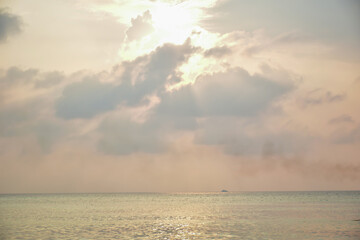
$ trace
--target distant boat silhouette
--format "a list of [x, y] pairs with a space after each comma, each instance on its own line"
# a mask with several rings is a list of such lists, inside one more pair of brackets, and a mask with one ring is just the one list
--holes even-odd
[[222, 190], [220, 191], [222, 192], [227, 192], [229, 191], [224, 189]]

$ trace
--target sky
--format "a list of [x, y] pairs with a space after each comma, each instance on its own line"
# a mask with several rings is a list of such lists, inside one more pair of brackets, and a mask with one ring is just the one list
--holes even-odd
[[360, 190], [360, 2], [355, 0], [282, 1], [278, 0], [173, 0], [103, 0], [0, 0], [0, 193], [107, 192], [173, 192], [196, 191], [292, 191], [315, 190]]

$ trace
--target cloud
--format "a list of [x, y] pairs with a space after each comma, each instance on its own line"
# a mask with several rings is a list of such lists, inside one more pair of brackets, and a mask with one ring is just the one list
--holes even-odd
[[225, 46], [220, 46], [222, 47], [216, 47], [209, 49], [204, 52], [204, 56], [207, 57], [211, 57], [220, 58], [231, 53], [231, 49], [229, 47]]
[[[65, 75], [61, 72], [56, 71], [50, 72], [41, 72], [37, 69], [30, 68], [28, 69], [23, 69], [16, 67], [11, 67], [3, 71], [2, 72], [0, 68], [0, 104], [7, 102], [16, 101], [17, 103], [21, 99], [26, 99], [32, 95], [36, 95], [39, 93], [38, 90], [43, 90], [54, 87], [58, 85], [66, 80]], [[56, 88], [52, 89], [56, 91]]]
[[143, 123], [137, 123], [125, 118], [106, 118], [101, 124], [98, 129], [100, 133], [101, 137], [98, 143], [99, 150], [107, 154], [123, 155], [127, 155], [133, 153], [141, 152], [146, 153], [157, 153], [164, 150], [165, 144], [165, 140], [161, 133], [160, 135], [159, 127], [155, 127], [151, 122]]
[[346, 98], [346, 94], [345, 93], [339, 94], [334, 94], [328, 91], [327, 93], [326, 91], [325, 99], [326, 101], [332, 103], [330, 102], [335, 102], [342, 101]]
[[[251, 74], [241, 68], [230, 68], [225, 71], [206, 75], [200, 75], [193, 84], [189, 84], [170, 92], [166, 90], [166, 86], [182, 79], [177, 71], [178, 67], [185, 63], [192, 54], [197, 51], [188, 40], [183, 45], [165, 44], [146, 55], [139, 57], [132, 61], [125, 62], [114, 68], [113, 72], [101, 74], [88, 74], [81, 77], [81, 81], [77, 81], [65, 86], [60, 97], [55, 100], [55, 115], [61, 119], [85, 119], [90, 120], [100, 114], [108, 112], [107, 118], [100, 123], [96, 130], [100, 137], [97, 143], [98, 150], [107, 154], [116, 155], [127, 155], [133, 153], [154, 153], [163, 152], [168, 146], [166, 139], [177, 132], [190, 131], [195, 133], [195, 143], [203, 145], [214, 145], [222, 147], [226, 154], [234, 155], [269, 154], [269, 152], [291, 152], [293, 147], [290, 143], [293, 137], [288, 135], [275, 135], [253, 136], [241, 131], [237, 122], [243, 119], [252, 119], [257, 117], [294, 88], [292, 77], [268, 66], [263, 66], [263, 74]], [[60, 72], [40, 73], [36, 70], [22, 70], [15, 67], [6, 72], [6, 80], [14, 82], [19, 81], [29, 81], [36, 88], [49, 88], [58, 84], [63, 81], [68, 82], [67, 77]], [[52, 145], [62, 137], [61, 132], [57, 131], [57, 123], [45, 121], [44, 127], [30, 125], [37, 139], [44, 152], [50, 152]], [[148, 110], [148, 116], [141, 124], [123, 113], [117, 116], [115, 112], [121, 112], [149, 105], [149, 97], [156, 95], [159, 103]], [[223, 122], [218, 119], [228, 118], [232, 120]], [[118, 75], [118, 67], [123, 69], [122, 74]], [[272, 144], [273, 148], [265, 147]], [[271, 142], [266, 146], [266, 141]]]
[[229, 116], [233, 115], [242, 116], [249, 116], [257, 114], [259, 111], [263, 110], [272, 102], [292, 89], [292, 87], [290, 80], [287, 84], [273, 81], [265, 76], [254, 74], [256, 75], [251, 75], [246, 71], [240, 68], [235, 68], [223, 73], [217, 73], [213, 75], [200, 77], [197, 81], [193, 88], [197, 98], [198, 105], [202, 114], [210, 116], [215, 115]]
[[5, 136], [5, 137], [18, 135], [22, 133], [23, 124], [27, 122], [30, 118], [31, 116], [31, 112], [29, 108], [15, 107], [11, 107], [13, 108], [4, 108], [0, 109], [0, 136]]
[[[181, 80], [177, 72], [177, 67], [186, 62], [189, 57], [196, 49], [191, 46], [190, 41], [186, 41], [183, 45], [165, 44], [149, 54], [139, 57], [132, 61], [122, 63], [123, 73], [119, 75], [117, 70], [119, 66], [114, 67], [112, 73], [104, 72], [96, 74], [79, 72], [67, 77], [61, 72], [40, 72], [36, 69], [22, 69], [15, 67], [7, 69], [0, 78], [3, 91], [10, 96], [23, 89], [33, 91], [27, 103], [20, 101], [18, 109], [9, 104], [9, 109], [0, 109], [1, 121], [0, 132], [3, 137], [15, 137], [20, 138], [28, 136], [36, 140], [43, 153], [50, 153], [54, 144], [67, 136], [64, 130], [75, 127], [63, 120], [82, 118], [91, 123], [93, 117], [99, 114], [112, 111], [118, 106], [132, 110], [148, 104], [148, 97], [166, 92], [166, 84]], [[100, 151], [110, 154], [125, 155], [134, 152], [157, 152], [163, 149], [164, 144], [161, 133], [164, 126], [170, 130], [172, 125], [176, 128], [187, 128], [195, 123], [193, 118], [186, 122], [154, 116], [148, 122], [142, 123], [135, 122], [123, 116], [119, 121], [111, 120], [115, 117], [109, 114], [112, 118], [104, 120], [99, 128], [95, 126], [98, 133], [102, 136], [98, 143]], [[125, 131], [130, 135], [134, 136], [133, 140], [124, 145], [127, 140], [122, 138]], [[55, 106], [55, 117], [52, 111]], [[68, 85], [60, 84], [70, 82]], [[119, 147], [120, 143], [124, 148]]]
[[7, 12], [7, 9], [2, 8], [1, 10], [0, 8], [0, 43], [5, 42], [9, 37], [17, 34], [21, 32], [22, 25], [22, 21], [20, 17]]
[[55, 86], [65, 80], [65, 76], [62, 72], [56, 71], [52, 71], [54, 72], [49, 72], [44, 75], [43, 79], [35, 83], [35, 87], [38, 88], [47, 88]]
[[[2, 71], [0, 70], [0, 112], [4, 112], [4, 119], [10, 119], [14, 117], [19, 120], [25, 117], [24, 112], [28, 113], [29, 112], [26, 107], [23, 107], [24, 102], [22, 102], [21, 98], [26, 98], [27, 93], [31, 88], [32, 85], [36, 82], [39, 77], [39, 71], [36, 69], [29, 69], [23, 70], [17, 67], [11, 67], [7, 69]], [[19, 90], [24, 90], [21, 95], [17, 95]], [[31, 100], [24, 104], [28, 104], [33, 101]], [[10, 104], [13, 100], [14, 104]], [[14, 122], [18, 121], [14, 119]], [[1, 127], [5, 127], [6, 126], [0, 126]]]
[[[22, 144], [30, 139], [36, 144], [32, 146], [38, 146], [43, 153], [47, 153], [51, 152], [52, 146], [59, 141], [65, 134], [66, 127], [53, 116], [53, 102], [57, 95], [57, 93], [61, 88], [60, 83], [67, 78], [60, 72], [41, 72], [36, 69], [23, 69], [16, 67], [11, 67], [4, 71], [2, 76], [0, 76], [0, 106], [0, 139], [17, 139], [20, 149]], [[60, 88], [51, 88], [56, 86]]]
[[[197, 50], [191, 46], [190, 40], [187, 40], [183, 45], [165, 44], [154, 51], [147, 56], [147, 60], [142, 69], [140, 69], [135, 79], [131, 79], [128, 74], [123, 79], [128, 86], [131, 80], [134, 83], [130, 90], [129, 95], [126, 99], [129, 105], [136, 105], [146, 96], [154, 93], [155, 92], [160, 92], [165, 90], [165, 84], [171, 82], [176, 81], [178, 77], [175, 71], [177, 67], [186, 62], [192, 53], [193, 53]], [[137, 60], [129, 64], [128, 66], [131, 70], [136, 69], [138, 63]], [[145, 59], [141, 57], [140, 59]], [[134, 71], [130, 72], [134, 73]]]
[[221, 72], [210, 75], [204, 75], [199, 77], [194, 84], [184, 87], [179, 90], [163, 96], [163, 100], [158, 107], [159, 114], [176, 115], [185, 115], [197, 117], [222, 116], [237, 116], [242, 117], [253, 116], [265, 109], [275, 100], [291, 90], [293, 87], [290, 79], [287, 83], [281, 82], [277, 82], [259, 74], [251, 75], [243, 69], [239, 68], [233, 68], [225, 72]]
[[36, 99], [18, 104], [5, 107], [0, 107], [0, 139], [8, 138], [10, 139], [14, 138], [19, 140], [19, 148], [21, 148], [22, 139], [26, 138], [35, 139], [35, 140], [43, 153], [49, 153], [55, 143], [59, 142], [62, 137], [66, 135], [66, 127], [55, 119], [48, 116], [43, 116], [42, 112], [45, 105], [41, 102], [47, 102], [43, 99]]
[[54, 144], [60, 141], [61, 138], [66, 135], [66, 128], [62, 125], [58, 123], [55, 121], [46, 121], [42, 120], [42, 121], [37, 122], [35, 126], [32, 127], [32, 131], [33, 130], [35, 134], [39, 145], [44, 153], [50, 153]]
[[[102, 101], [93, 97], [96, 93], [84, 87], [85, 82], [78, 83], [68, 86], [59, 102], [68, 101], [66, 105], [71, 114], [59, 115], [67, 119], [80, 117], [89, 118], [99, 113], [114, 109], [116, 104], [121, 102], [123, 107], [133, 108], [147, 105], [149, 102], [143, 102], [145, 97], [155, 93], [161, 102], [149, 110], [149, 115], [144, 123], [138, 123], [128, 119], [110, 120], [104, 120], [98, 130], [102, 137], [98, 144], [100, 150], [106, 153], [123, 155], [135, 152], [156, 152], [164, 149], [163, 139], [167, 137], [165, 132], [171, 135], [178, 131], [200, 131], [204, 129], [204, 125], [199, 125], [197, 119], [202, 118], [227, 117], [241, 118], [254, 117], [264, 110], [281, 97], [293, 89], [292, 79], [274, 79], [258, 74], [251, 75], [243, 69], [239, 68], [228, 69], [227, 71], [198, 77], [195, 83], [170, 92], [164, 89], [169, 80], [169, 76], [173, 76], [178, 65], [186, 60], [186, 55], [194, 51], [186, 42], [183, 46], [165, 45], [148, 55], [124, 64], [125, 70], [121, 78], [121, 83], [117, 86], [107, 83], [99, 83], [102, 87], [97, 87], [97, 95], [102, 96], [102, 89], [104, 89], [104, 95], [115, 96], [108, 101]], [[76, 94], [82, 90], [85, 94], [84, 99], [93, 98], [90, 102], [95, 101], [99, 104], [90, 104], [85, 100], [80, 101]], [[72, 88], [76, 86], [75, 90], [70, 93], [67, 88]], [[84, 112], [88, 108], [92, 109], [91, 114]], [[75, 108], [78, 103], [72, 101], [81, 102], [81, 107]], [[58, 104], [57, 113], [61, 113]], [[221, 131], [225, 129], [220, 123]], [[103, 88], [106, 84], [108, 88]], [[110, 95], [109, 91], [113, 91]]]
[[96, 114], [114, 109], [118, 102], [119, 95], [118, 97], [116, 90], [112, 84], [106, 83], [101, 83], [98, 79], [89, 77], [85, 79], [81, 82], [75, 83], [69, 85], [65, 88], [61, 97], [57, 100], [56, 105], [56, 116], [66, 119], [79, 118], [90, 118], [96, 115]]
[[7, 92], [11, 91], [11, 89], [17, 86], [22, 84], [26, 84], [34, 82], [34, 78], [38, 75], [38, 71], [35, 69], [22, 70], [16, 67], [12, 67], [4, 71], [0, 71], [0, 104], [8, 98], [6, 95]]
[[56, 106], [56, 115], [64, 119], [81, 118], [90, 118], [98, 114], [112, 110], [119, 104], [122, 103], [127, 106], [147, 105], [146, 97], [165, 90], [165, 84], [169, 81], [176, 79], [176, 69], [180, 64], [184, 63], [195, 50], [187, 40], [183, 45], [165, 44], [149, 54], [138, 58], [130, 62], [123, 63], [124, 68], [124, 72], [120, 78], [114, 83], [104, 83], [100, 81], [96, 75], [89, 77], [81, 82], [69, 85], [64, 89], [63, 94], [57, 101]]
[[41, 72], [37, 69], [31, 68], [27, 69], [23, 69], [14, 66], [7, 69], [2, 76], [0, 74], [0, 86], [2, 85], [3, 88], [7, 88], [12, 86], [17, 85], [25, 84], [32, 85], [36, 88], [47, 88], [52, 87], [60, 83], [65, 80], [65, 76], [62, 72], [58, 71], [46, 72]]
[[[301, 139], [296, 137], [294, 133], [265, 134], [264, 136], [254, 136], [248, 135], [243, 131], [250, 126], [238, 125], [243, 121], [252, 121], [282, 97], [288, 93], [294, 88], [293, 83], [293, 79], [278, 79], [274, 80], [264, 75], [257, 74], [251, 75], [243, 69], [239, 68], [231, 68], [224, 72], [216, 73], [212, 75], [205, 75], [198, 77], [196, 81], [177, 90], [159, 95], [161, 102], [154, 108], [154, 115], [158, 117], [161, 121], [171, 122], [172, 131], [177, 130], [190, 130], [195, 131], [195, 143], [200, 144], [219, 146], [223, 147], [225, 153], [232, 155], [242, 155], [261, 154], [263, 146], [266, 140], [272, 140], [279, 152], [292, 153], [302, 149], [304, 145], [297, 147], [295, 142], [300, 143]], [[272, 69], [270, 75], [279, 76], [285, 76], [284, 74], [276, 73], [276, 70]], [[178, 122], [187, 123], [183, 125], [177, 125]]]
[[[0, 108], [7, 106], [11, 106], [15, 109], [22, 105], [31, 103], [36, 104], [39, 102], [37, 101], [41, 94], [38, 93], [42, 90], [38, 88], [49, 88], [56, 85], [65, 80], [65, 76], [60, 72], [55, 71], [53, 72], [41, 72], [37, 69], [32, 68], [24, 69], [14, 66], [4, 70], [0, 69], [0, 98]], [[43, 97], [56, 97], [49, 94], [51, 92], [44, 92], [50, 95], [42, 96]], [[6, 99], [4, 98], [6, 95]]]
[[309, 177], [318, 176], [322, 177], [328, 180], [331, 179], [335, 180], [340, 181], [348, 179], [356, 181], [360, 180], [359, 174], [360, 166], [357, 162], [351, 163], [342, 162], [334, 163], [327, 161], [323, 160], [319, 160], [305, 161], [304, 159], [296, 158], [289, 158], [291, 159], [282, 158], [277, 162], [288, 171], [293, 174], [301, 174], [305, 177]]
[[360, 125], [357, 126], [349, 131], [339, 133], [334, 137], [333, 142], [337, 144], [353, 144], [359, 142], [360, 142]]
[[269, 40], [262, 43], [254, 43], [252, 44], [248, 47], [243, 50], [243, 53], [248, 56], [253, 56], [251, 55], [257, 54], [265, 50], [272, 49], [279, 47], [293, 44], [304, 43], [310, 42], [310, 38], [307, 36], [298, 32], [294, 31], [290, 32], [289, 32], [281, 34]]
[[6, 70], [6, 72], [4, 76], [0, 77], [0, 84], [6, 84], [7, 86], [16, 84], [21, 83], [31, 83], [38, 74], [40, 72], [36, 69], [31, 69], [23, 70], [17, 67], [10, 67], [10, 68]]
[[330, 119], [328, 123], [330, 124], [334, 124], [349, 123], [354, 123], [354, 121], [351, 116], [347, 115], [343, 114], [345, 115], [343, 115]]
[[299, 133], [293, 130], [286, 129], [282, 128], [278, 129], [277, 126], [268, 126], [266, 116], [246, 119], [235, 117], [224, 117], [220, 116], [218, 117], [206, 118], [198, 123], [199, 126], [195, 133], [195, 142], [198, 144], [209, 145], [222, 148], [225, 154], [237, 156], [244, 156], [261, 157], [264, 159], [270, 159], [273, 157], [285, 156], [292, 157], [305, 152], [310, 147], [313, 137], [308, 135], [305, 133]]
[[131, 41], [140, 39], [154, 31], [154, 29], [152, 25], [152, 18], [151, 14], [149, 10], [148, 10], [143, 13], [143, 14], [131, 19], [131, 26], [126, 32], [127, 38]]
[[[306, 35], [306, 39], [287, 37], [262, 44], [255, 44], [250, 46], [244, 53], [250, 55], [260, 52], [266, 48], [268, 49], [276, 45], [292, 42], [304, 43], [311, 39], [317, 46], [317, 51], [319, 48], [319, 44], [332, 49], [322, 57], [329, 59], [330, 58], [342, 61], [358, 62], [359, 58], [360, 48], [358, 43], [360, 40], [360, 30], [358, 22], [360, 22], [360, 17], [359, 13], [360, 5], [358, 1], [348, 1], [345, 3], [334, 0], [322, 0], [307, 4], [300, 0], [285, 3], [279, 0], [274, 0], [270, 2], [252, 1], [221, 0], [216, 2], [213, 7], [205, 9], [209, 17], [202, 21], [201, 26], [209, 31], [216, 32], [223, 34], [240, 30], [250, 32], [255, 32], [259, 30], [265, 30], [271, 39], [280, 34], [291, 32], [295, 30]], [[316, 56], [316, 52], [312, 51], [313, 57]]]
[[359, 19], [358, 12], [360, 6], [358, 2], [352, 1], [341, 3], [335, 0], [322, 0], [317, 2], [313, 2], [309, 5], [300, 0], [285, 3], [279, 0], [275, 0], [271, 2], [244, 1], [228, 0], [223, 0], [216, 3], [214, 7], [206, 9], [210, 17], [203, 21], [203, 26], [207, 29], [224, 33], [236, 30], [243, 30], [250, 31], [258, 29], [267, 29], [271, 32], [285, 32], [296, 29], [313, 34], [323, 39], [328, 38], [337, 39], [341, 38], [345, 40], [351, 37], [357, 39], [359, 38], [359, 32], [357, 23]]
[[319, 105], [327, 103], [331, 103], [340, 102], [346, 99], [346, 93], [336, 94], [333, 93], [329, 91], [326, 91], [326, 92], [322, 89], [316, 89], [314, 90], [309, 92], [303, 97], [299, 99], [298, 100], [298, 104], [299, 103], [301, 107], [305, 108], [310, 106]]

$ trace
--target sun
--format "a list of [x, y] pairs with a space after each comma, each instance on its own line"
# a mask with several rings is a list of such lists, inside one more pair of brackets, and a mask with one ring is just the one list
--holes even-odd
[[195, 9], [187, 2], [176, 4], [163, 3], [159, 2], [151, 10], [153, 25], [162, 42], [169, 42], [177, 44], [183, 43], [190, 35], [194, 28], [197, 24], [199, 13], [198, 9]]

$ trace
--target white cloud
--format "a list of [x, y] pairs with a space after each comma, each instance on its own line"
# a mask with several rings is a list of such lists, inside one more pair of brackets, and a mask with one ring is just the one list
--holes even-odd
[[140, 39], [154, 31], [154, 29], [152, 25], [152, 19], [150, 11], [148, 10], [143, 13], [143, 14], [131, 19], [131, 26], [126, 32], [127, 38], [131, 41], [136, 40], [140, 40]]

